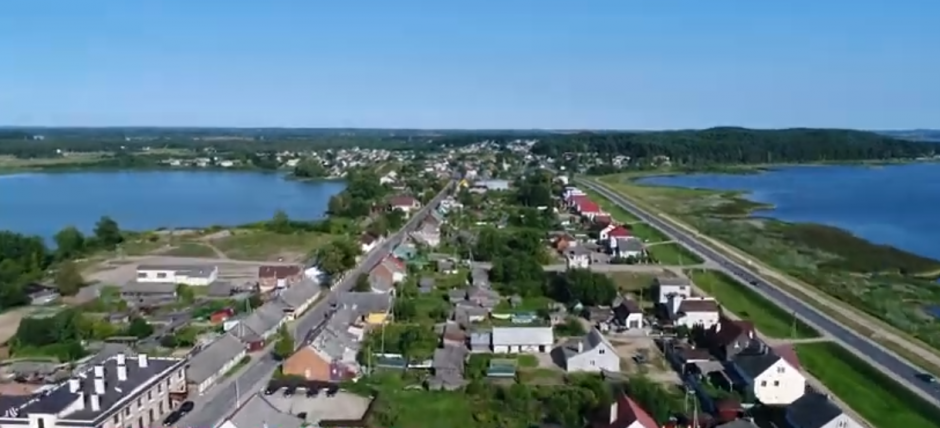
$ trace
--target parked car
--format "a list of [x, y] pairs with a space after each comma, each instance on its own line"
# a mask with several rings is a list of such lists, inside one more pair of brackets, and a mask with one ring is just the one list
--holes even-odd
[[179, 412], [183, 415], [184, 415], [190, 412], [194, 409], [194, 402], [190, 401], [186, 401], [181, 404], [181, 405], [178, 411]]
[[163, 425], [166, 426], [170, 426], [174, 425], [181, 419], [183, 415], [178, 412], [175, 411], [171, 413], [163, 420]]
[[268, 386], [264, 391], [264, 395], [273, 395], [279, 388]]

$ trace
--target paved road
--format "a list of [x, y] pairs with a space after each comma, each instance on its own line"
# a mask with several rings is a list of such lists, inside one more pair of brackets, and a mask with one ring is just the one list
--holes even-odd
[[[680, 272], [685, 269], [713, 268], [710, 264], [704, 264], [686, 265], [681, 266], [676, 265], [640, 264], [629, 265], [627, 264], [593, 264], [588, 268], [592, 271], [602, 273], [613, 272], [659, 273], [665, 270], [669, 270], [675, 272]], [[554, 264], [550, 265], [543, 265], [543, 270], [547, 272], [563, 272], [567, 270], [567, 265], [563, 264]], [[488, 270], [492, 268], [492, 263], [486, 262], [472, 262], [471, 267]]]
[[781, 307], [792, 312], [798, 317], [866, 360], [882, 371], [894, 377], [936, 406], [940, 403], [940, 389], [917, 378], [916, 374], [924, 372], [873, 341], [848, 329], [825, 314], [774, 286], [748, 268], [711, 248], [686, 231], [675, 227], [669, 223], [637, 206], [622, 196], [593, 181], [577, 178], [578, 183], [596, 191], [661, 231], [679, 243], [702, 256], [708, 261], [714, 261], [718, 267], [747, 286], [757, 291]]
[[[254, 355], [252, 363], [240, 371], [238, 376], [216, 386], [202, 397], [193, 397], [196, 409], [175, 425], [182, 427], [203, 428], [216, 427], [236, 409], [236, 390], [242, 402], [263, 387], [278, 365], [269, 351], [270, 347]], [[358, 266], [352, 270], [330, 290], [324, 290], [327, 294], [351, 289], [360, 273], [367, 272], [389, 254], [394, 247], [398, 245], [408, 232], [415, 230], [419, 222], [446, 196], [447, 192], [454, 183], [447, 187], [434, 200], [413, 216], [400, 231], [388, 238], [384, 244], [372, 250]], [[323, 298], [297, 321], [294, 336], [299, 347], [303, 344], [308, 332], [323, 322], [329, 310], [328, 298]]]

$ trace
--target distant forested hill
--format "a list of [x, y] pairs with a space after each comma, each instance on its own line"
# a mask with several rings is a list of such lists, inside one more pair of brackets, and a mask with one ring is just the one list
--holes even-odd
[[897, 138], [915, 141], [940, 142], [940, 130], [935, 130], [920, 129], [916, 130], [906, 130], [884, 131], [875, 131], [880, 134]]
[[568, 153], [596, 153], [603, 157], [622, 155], [637, 159], [650, 159], [660, 156], [667, 156], [674, 164], [687, 165], [781, 163], [870, 160], [885, 160], [915, 158], [933, 155], [936, 145], [899, 139], [864, 131], [825, 129], [807, 129], [759, 130], [725, 127], [703, 130], [646, 132], [640, 133], [583, 133], [571, 135], [554, 135], [543, 138], [532, 149], [536, 154], [556, 156]]

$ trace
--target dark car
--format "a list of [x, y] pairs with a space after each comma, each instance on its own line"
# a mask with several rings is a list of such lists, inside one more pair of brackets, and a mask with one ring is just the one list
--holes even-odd
[[306, 389], [306, 397], [310, 398], [315, 397], [319, 394], [319, 389], [314, 387]]
[[329, 397], [332, 397], [336, 395], [339, 389], [338, 387], [333, 386], [328, 389], [326, 394], [328, 398]]
[[271, 386], [269, 386], [264, 390], [264, 394], [267, 395], [273, 395], [279, 388]]
[[175, 411], [171, 413], [164, 419], [163, 424], [165, 426], [171, 426], [175, 424], [181, 419], [183, 415], [178, 412]]
[[194, 407], [194, 403], [191, 401], [186, 401], [181, 404], [181, 405], [178, 411], [179, 412], [184, 415], [192, 411]]
[[288, 397], [293, 396], [295, 391], [295, 387], [287, 387], [284, 389], [283, 396]]
[[936, 377], [931, 374], [927, 373], [919, 373], [914, 376], [921, 380], [928, 383], [935, 383], [937, 382]]

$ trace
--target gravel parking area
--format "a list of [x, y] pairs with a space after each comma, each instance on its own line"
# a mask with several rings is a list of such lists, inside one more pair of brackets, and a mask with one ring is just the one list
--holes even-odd
[[321, 420], [360, 420], [365, 414], [371, 402], [370, 399], [346, 392], [341, 391], [332, 397], [327, 397], [324, 391], [317, 396], [308, 398], [302, 389], [298, 389], [292, 397], [283, 397], [283, 389], [266, 398], [281, 412], [297, 415], [301, 413], [307, 413], [306, 420], [311, 423]]

